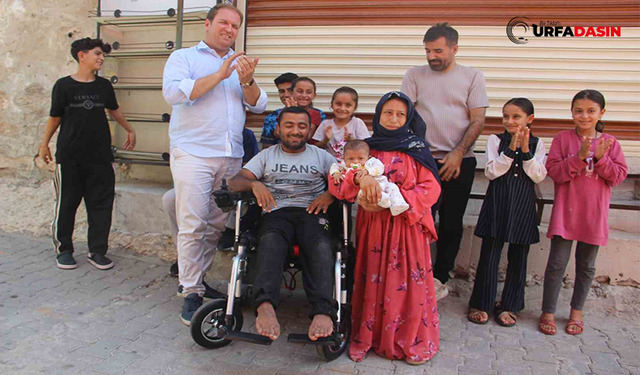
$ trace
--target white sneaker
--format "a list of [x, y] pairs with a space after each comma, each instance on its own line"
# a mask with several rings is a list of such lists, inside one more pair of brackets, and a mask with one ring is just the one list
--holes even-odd
[[442, 299], [448, 296], [449, 292], [448, 287], [440, 282], [441, 281], [436, 278], [434, 278], [434, 286], [435, 290], [436, 298], [437, 301]]

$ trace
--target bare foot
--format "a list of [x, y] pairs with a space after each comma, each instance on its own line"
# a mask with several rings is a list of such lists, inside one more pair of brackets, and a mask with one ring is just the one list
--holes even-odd
[[275, 311], [271, 303], [267, 302], [262, 302], [259, 306], [257, 310], [256, 327], [259, 333], [264, 336], [269, 337], [272, 341], [278, 338], [280, 334], [280, 326], [278, 321], [276, 317]]
[[311, 340], [315, 341], [319, 338], [324, 337], [328, 337], [333, 331], [333, 323], [331, 319], [328, 315], [315, 315], [309, 329], [308, 335]]

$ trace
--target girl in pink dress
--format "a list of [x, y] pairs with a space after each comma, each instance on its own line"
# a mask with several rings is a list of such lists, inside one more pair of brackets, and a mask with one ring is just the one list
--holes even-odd
[[582, 311], [595, 274], [595, 264], [599, 247], [607, 245], [609, 234], [608, 217], [611, 193], [611, 189], [626, 179], [628, 169], [622, 149], [616, 138], [604, 132], [604, 124], [601, 120], [606, 111], [604, 95], [595, 90], [582, 90], [573, 97], [571, 108], [575, 129], [562, 131], [553, 140], [546, 163], [548, 174], [554, 182], [555, 196], [547, 235], [551, 240], [550, 254], [545, 272], [542, 311], [539, 321], [539, 330], [548, 335], [554, 335], [557, 331], [555, 323], [555, 315], [559, 293], [572, 250], [573, 241], [577, 242], [575, 254], [576, 273], [569, 320], [565, 328], [566, 333], [573, 335], [581, 334], [584, 330], [584, 321]]

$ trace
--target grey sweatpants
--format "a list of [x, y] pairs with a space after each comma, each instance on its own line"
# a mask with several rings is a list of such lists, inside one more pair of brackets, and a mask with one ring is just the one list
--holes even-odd
[[[563, 283], [563, 278], [570, 258], [573, 241], [565, 239], [559, 236], [554, 236], [551, 241], [551, 245], [550, 252], [544, 278], [544, 286], [542, 308], [543, 313], [555, 313], [559, 293]], [[572, 295], [571, 306], [574, 310], [582, 310], [591, 286], [595, 273], [595, 262], [598, 252], [599, 246], [585, 243], [578, 241], [575, 256], [576, 272], [573, 296]]]

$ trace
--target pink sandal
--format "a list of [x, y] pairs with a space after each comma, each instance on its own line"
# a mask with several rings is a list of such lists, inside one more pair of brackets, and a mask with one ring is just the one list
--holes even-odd
[[[584, 321], [578, 320], [574, 320], [570, 319], [564, 331], [568, 334], [572, 335], [576, 335], [581, 334], [584, 330]], [[578, 327], [579, 329], [580, 330], [575, 330], [575, 329], [571, 331], [570, 332], [569, 327]]]

